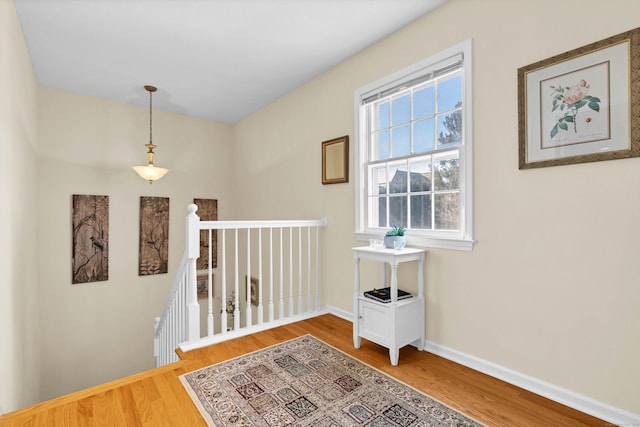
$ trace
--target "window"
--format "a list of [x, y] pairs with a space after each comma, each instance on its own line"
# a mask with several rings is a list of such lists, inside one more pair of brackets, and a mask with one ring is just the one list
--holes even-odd
[[410, 244], [424, 246], [454, 248], [471, 250], [473, 244], [472, 229], [471, 79], [471, 40], [355, 91], [357, 153], [356, 232], [358, 240], [382, 236], [391, 227], [400, 225], [407, 228], [407, 239]]

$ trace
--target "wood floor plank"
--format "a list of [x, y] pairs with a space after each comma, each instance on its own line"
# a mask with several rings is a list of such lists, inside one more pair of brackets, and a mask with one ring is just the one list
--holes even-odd
[[270, 346], [302, 335], [309, 334], [404, 382], [455, 409], [491, 427], [547, 427], [610, 426], [610, 424], [453, 362], [409, 346], [401, 349], [399, 366], [390, 366], [387, 349], [363, 339], [360, 350], [353, 347], [351, 323], [330, 314], [184, 353], [178, 351], [181, 361], [164, 367], [138, 374], [0, 416], [0, 427], [29, 426], [173, 426], [202, 426], [206, 425], [178, 378], [181, 374]]

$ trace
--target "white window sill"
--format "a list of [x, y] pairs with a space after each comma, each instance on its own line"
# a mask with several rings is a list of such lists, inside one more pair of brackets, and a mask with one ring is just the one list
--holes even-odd
[[[407, 235], [406, 237], [407, 245], [428, 248], [448, 249], [457, 250], [470, 251], [474, 248], [475, 240], [455, 239], [433, 238], [421, 236], [413, 236]], [[362, 233], [355, 232], [355, 237], [357, 241], [367, 242], [371, 239], [383, 240], [385, 235]]]

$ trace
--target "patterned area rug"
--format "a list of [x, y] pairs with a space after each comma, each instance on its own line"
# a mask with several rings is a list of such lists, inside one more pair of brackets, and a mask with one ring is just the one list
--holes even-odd
[[183, 375], [179, 378], [209, 425], [214, 426], [302, 426], [325, 427], [365, 426], [370, 427], [483, 426], [424, 394], [361, 362], [310, 335], [307, 335]]

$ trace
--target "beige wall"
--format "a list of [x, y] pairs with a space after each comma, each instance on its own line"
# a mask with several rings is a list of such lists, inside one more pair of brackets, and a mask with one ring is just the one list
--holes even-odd
[[[153, 132], [157, 165], [172, 169], [167, 176], [151, 185], [138, 177], [131, 169], [130, 165], [147, 163], [144, 144], [148, 141], [148, 107], [137, 106], [41, 87], [39, 104], [40, 132], [38, 242], [39, 259], [42, 362], [42, 400], [108, 381], [153, 367], [153, 318], [160, 315], [184, 250], [186, 206], [195, 198], [218, 198], [220, 219], [228, 219], [233, 195], [230, 180], [231, 126], [153, 109]], [[71, 194], [108, 195], [110, 220], [109, 245], [109, 281], [71, 285]], [[170, 223], [169, 274], [138, 277], [139, 196], [170, 197]], [[154, 101], [163, 95], [161, 87]], [[140, 95], [146, 96], [142, 86], [141, 82]]]
[[[471, 252], [429, 250], [427, 266], [427, 339], [437, 343], [614, 406], [640, 414], [637, 386], [640, 382], [637, 358], [640, 351], [640, 269], [638, 265], [640, 233], [640, 159], [632, 159], [522, 171], [518, 170], [517, 99], [517, 68], [639, 26], [640, 3], [626, 0], [543, 0], [450, 0], [445, 5], [248, 118], [235, 127], [234, 155], [240, 217], [327, 217], [330, 225], [325, 235], [324, 268], [325, 302], [351, 312], [353, 266], [350, 247], [364, 242], [354, 242], [354, 173], [352, 142], [350, 184], [321, 186], [321, 141], [347, 134], [353, 136], [353, 90], [471, 37], [474, 41], [474, 75], [475, 249]], [[379, 271], [371, 266], [370, 279]], [[412, 277], [406, 271], [400, 279]]]
[[12, 2], [0, 1], [0, 179], [0, 291], [0, 414], [36, 402], [38, 394], [39, 374], [39, 356], [37, 298], [37, 244], [35, 224], [37, 211], [36, 180], [37, 173], [35, 152], [37, 140], [37, 87], [31, 63], [14, 7]]

